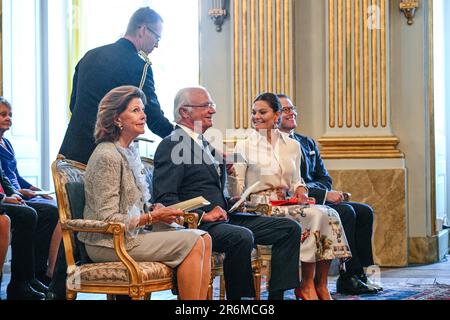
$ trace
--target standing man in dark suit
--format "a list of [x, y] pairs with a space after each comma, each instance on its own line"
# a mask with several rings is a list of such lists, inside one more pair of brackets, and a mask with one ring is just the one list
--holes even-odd
[[269, 299], [282, 299], [285, 290], [297, 287], [299, 283], [299, 257], [301, 228], [298, 223], [290, 219], [261, 216], [246, 216], [229, 213], [230, 201], [224, 195], [224, 187], [226, 180], [226, 169], [224, 163], [216, 157], [216, 151], [203, 137], [204, 132], [214, 124], [212, 118], [216, 111], [216, 107], [206, 89], [199, 87], [181, 89], [175, 99], [175, 121], [178, 125], [174, 132], [163, 140], [157, 149], [154, 160], [155, 164], [153, 182], [154, 201], [169, 205], [203, 195], [212, 204], [196, 211], [200, 217], [200, 228], [208, 232], [212, 236], [213, 251], [225, 253], [224, 270], [227, 298], [233, 300], [255, 296], [251, 265], [251, 253], [255, 244], [272, 245], [272, 260]]
[[133, 85], [142, 89], [146, 95], [148, 103], [145, 107], [145, 112], [147, 116], [147, 125], [151, 131], [163, 138], [172, 132], [173, 126], [164, 116], [156, 95], [151, 64], [147, 56], [158, 46], [161, 36], [163, 19], [153, 10], [146, 7], [137, 10], [130, 19], [125, 36], [114, 43], [91, 50], [81, 59], [76, 67], [73, 81], [73, 85], [70, 103], [70, 110], [72, 114], [60, 151], [65, 157], [86, 164], [95, 147], [94, 138], [94, 129], [96, 121], [99, 102], [111, 89], [125, 85]]
[[373, 209], [369, 206], [363, 203], [345, 202], [343, 192], [332, 190], [332, 180], [321, 158], [315, 141], [309, 137], [303, 136], [294, 132], [297, 125], [296, 119], [298, 114], [296, 109], [287, 95], [278, 95], [283, 106], [282, 113], [282, 120], [280, 130], [290, 134], [292, 138], [296, 140], [300, 143], [302, 152], [301, 175], [308, 187], [310, 196], [316, 198], [316, 203], [327, 205], [334, 209], [339, 213], [352, 254], [352, 258], [345, 263], [346, 269], [345, 273], [341, 273], [336, 284], [337, 292], [345, 294], [358, 294], [375, 293], [383, 289], [369, 280], [364, 272], [364, 268], [374, 264], [372, 253], [372, 246], [371, 242], [373, 230]]
[[[170, 134], [173, 130], [173, 124], [165, 118], [156, 95], [152, 69], [148, 55], [157, 47], [161, 37], [163, 20], [159, 14], [146, 6], [137, 10], [130, 19], [125, 36], [114, 43], [91, 50], [80, 60], [75, 70], [70, 105], [72, 115], [62, 144], [59, 153], [70, 159], [86, 164], [95, 148], [94, 131], [97, 115], [99, 102], [111, 89], [125, 85], [134, 85], [143, 90], [147, 99], [145, 110], [147, 117], [147, 125], [151, 131], [163, 138]], [[66, 265], [62, 243], [58, 253], [58, 259], [47, 299], [65, 299], [65, 293]]]

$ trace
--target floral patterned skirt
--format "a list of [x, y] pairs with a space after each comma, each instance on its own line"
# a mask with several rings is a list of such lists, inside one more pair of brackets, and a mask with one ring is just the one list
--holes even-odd
[[[335, 210], [327, 206], [319, 205], [289, 205], [287, 206], [272, 206], [272, 216], [287, 217], [295, 220], [301, 224], [302, 228], [300, 259], [303, 262], [313, 263], [319, 261], [326, 260], [341, 259], [342, 262], [352, 257], [349, 247], [342, 225], [339, 215]], [[257, 196], [260, 203], [269, 203], [273, 198], [273, 192], [270, 199], [260, 199], [265, 196], [260, 192]], [[255, 197], [251, 197], [254, 206]]]

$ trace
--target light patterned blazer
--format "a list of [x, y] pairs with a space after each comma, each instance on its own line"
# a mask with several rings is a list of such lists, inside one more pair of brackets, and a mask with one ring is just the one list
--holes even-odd
[[[98, 145], [91, 156], [86, 167], [85, 180], [85, 197], [86, 201], [84, 211], [84, 218], [90, 220], [98, 220], [104, 222], [121, 222], [127, 224], [128, 215], [128, 211], [135, 203], [142, 211], [143, 205], [142, 194], [136, 185], [135, 179], [126, 159], [121, 155], [114, 144], [110, 142], [103, 142]], [[79, 240], [89, 245], [113, 248], [113, 236], [111, 235], [92, 233], [79, 233]], [[137, 246], [142, 241], [139, 235], [134, 238], [126, 236], [125, 241], [126, 250], [129, 250]]]

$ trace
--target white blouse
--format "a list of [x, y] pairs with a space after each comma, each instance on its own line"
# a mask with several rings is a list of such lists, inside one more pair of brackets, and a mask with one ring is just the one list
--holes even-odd
[[288, 134], [275, 130], [272, 133], [272, 143], [269, 143], [265, 136], [256, 131], [251, 134], [246, 139], [237, 142], [235, 148], [235, 153], [241, 153], [248, 163], [234, 163], [235, 172], [235, 176], [228, 176], [228, 189], [231, 196], [240, 196], [245, 190], [245, 189], [259, 181], [259, 185], [253, 191], [253, 193], [270, 189], [276, 189], [280, 188], [291, 193], [293, 195], [299, 186], [307, 187], [300, 175], [300, 162], [302, 157], [299, 142], [289, 138]]

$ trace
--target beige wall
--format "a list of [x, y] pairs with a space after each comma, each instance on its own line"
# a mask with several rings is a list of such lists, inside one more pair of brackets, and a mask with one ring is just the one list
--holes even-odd
[[232, 25], [229, 18], [224, 24], [222, 32], [217, 32], [214, 23], [207, 14], [210, 5], [210, 1], [200, 1], [201, 10], [200, 15], [200, 84], [206, 87], [214, 100], [218, 106], [218, 111], [215, 120], [215, 127], [219, 129], [224, 133], [227, 128], [233, 128], [233, 99], [232, 80], [233, 72], [232, 49]]

